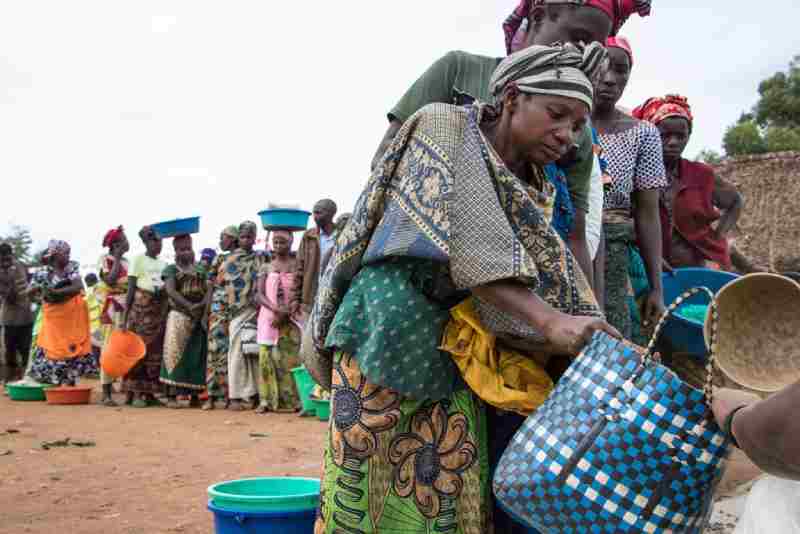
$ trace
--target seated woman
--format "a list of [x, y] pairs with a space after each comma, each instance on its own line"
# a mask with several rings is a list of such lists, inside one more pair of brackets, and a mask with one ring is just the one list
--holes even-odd
[[190, 234], [174, 237], [175, 264], [169, 265], [163, 273], [170, 310], [167, 318], [160, 378], [161, 383], [167, 386], [168, 408], [180, 408], [177, 399], [180, 390], [188, 391], [190, 396], [190, 407], [199, 408], [199, 393], [205, 389], [206, 364], [208, 344], [205, 318], [210, 296], [207, 271], [203, 265], [196, 263]]
[[308, 357], [309, 370], [320, 384], [332, 384], [330, 436], [325, 452], [321, 504], [315, 532], [458, 532], [466, 534], [491, 532], [492, 503], [489, 482], [492, 468], [487, 445], [495, 429], [487, 423], [483, 403], [466, 385], [451, 355], [439, 349], [454, 306], [470, 301], [484, 327], [500, 340], [525, 346], [530, 356], [544, 364], [550, 354], [576, 355], [598, 329], [618, 335], [602, 318], [589, 286], [575, 260], [550, 223], [555, 192], [542, 167], [560, 158], [572, 145], [591, 111], [593, 92], [590, 80], [605, 53], [597, 43], [583, 50], [573, 45], [534, 46], [503, 59], [491, 79], [492, 103], [459, 107], [443, 104], [428, 105], [407, 120], [373, 173], [335, 247], [321, 282], [311, 320], [317, 359]]
[[290, 293], [294, 283], [295, 259], [291, 254], [292, 232], [284, 230], [275, 230], [272, 237], [272, 261], [262, 267], [258, 279], [258, 291], [257, 296], [260, 306], [258, 321], [258, 341], [260, 348], [259, 368], [259, 388], [260, 404], [258, 412], [295, 412], [300, 410], [300, 399], [291, 370], [301, 365], [298, 356], [302, 325], [302, 316], [297, 309], [293, 315], [290, 309]]
[[731, 260], [727, 238], [729, 231], [734, 228], [740, 216], [743, 202], [741, 196], [733, 186], [716, 177], [713, 169], [705, 163], [690, 161], [681, 157], [692, 133], [693, 118], [687, 98], [676, 95], [668, 95], [663, 98], [650, 98], [633, 112], [635, 117], [652, 123], [658, 128], [662, 140], [664, 160], [671, 186], [661, 192], [661, 215], [664, 260], [672, 267], [705, 267], [710, 261], [727, 270], [731, 269]]
[[98, 373], [98, 362], [92, 351], [88, 308], [83, 295], [83, 286], [78, 263], [70, 260], [70, 246], [65, 241], [51, 240], [48, 245], [45, 269], [35, 273], [29, 291], [43, 299], [42, 320], [38, 333], [33, 361], [28, 375], [37, 382], [60, 385], [75, 385], [81, 375]]

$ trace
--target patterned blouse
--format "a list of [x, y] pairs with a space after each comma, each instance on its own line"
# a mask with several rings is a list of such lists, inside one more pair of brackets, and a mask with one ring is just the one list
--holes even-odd
[[648, 122], [640, 121], [636, 126], [619, 133], [599, 133], [599, 139], [603, 152], [603, 156], [607, 163], [607, 171], [613, 180], [606, 188], [604, 199], [604, 209], [618, 209], [631, 210], [631, 196], [634, 191], [659, 189], [669, 187], [669, 182], [664, 165], [661, 139], [657, 128]]

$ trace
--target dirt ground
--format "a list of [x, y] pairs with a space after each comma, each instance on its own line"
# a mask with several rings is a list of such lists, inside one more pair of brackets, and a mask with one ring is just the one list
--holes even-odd
[[[12, 401], [0, 395], [0, 533], [139, 534], [168, 533], [212, 533], [212, 515], [206, 510], [206, 487], [218, 481], [255, 476], [319, 476], [326, 424], [317, 420], [274, 414], [261, 416], [248, 412], [151, 409], [106, 408], [95, 405], [70, 407]], [[722, 486], [727, 493], [759, 473], [747, 460], [735, 455]], [[95, 442], [93, 447], [59, 447], [43, 450], [40, 443], [65, 439]], [[250, 434], [267, 434], [256, 438]]]

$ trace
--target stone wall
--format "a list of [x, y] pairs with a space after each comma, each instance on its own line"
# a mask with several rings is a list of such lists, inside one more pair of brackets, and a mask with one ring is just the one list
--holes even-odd
[[800, 271], [800, 152], [783, 152], [727, 159], [716, 168], [720, 177], [736, 185], [744, 198], [744, 209], [738, 225], [735, 242], [737, 248], [756, 263], [777, 271]]

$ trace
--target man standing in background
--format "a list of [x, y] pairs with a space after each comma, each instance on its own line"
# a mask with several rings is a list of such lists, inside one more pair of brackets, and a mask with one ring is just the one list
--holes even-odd
[[0, 325], [3, 331], [5, 353], [0, 372], [0, 381], [4, 383], [20, 379], [27, 364], [32, 341], [33, 317], [30, 300], [27, 294], [28, 278], [27, 268], [14, 257], [12, 247], [7, 243], [0, 243]]
[[319, 282], [321, 258], [325, 256], [333, 246], [335, 239], [335, 233], [334, 218], [337, 212], [337, 207], [334, 201], [327, 199], [317, 201], [313, 209], [313, 216], [316, 227], [305, 232], [301, 240], [297, 254], [294, 294], [292, 301], [292, 314], [301, 309], [305, 318], [309, 316], [313, 307]]

